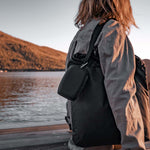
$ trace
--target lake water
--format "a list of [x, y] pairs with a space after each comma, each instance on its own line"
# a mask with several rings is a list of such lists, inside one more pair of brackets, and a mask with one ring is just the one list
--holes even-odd
[[66, 100], [57, 94], [57, 88], [62, 76], [63, 76], [64, 72], [6, 72], [8, 73], [3, 72], [5, 73], [0, 73], [0, 129], [9, 128], [23, 127], [34, 126], [48, 125], [64, 123], [65, 122], [64, 117], [66, 114], [66, 110], [65, 106]]

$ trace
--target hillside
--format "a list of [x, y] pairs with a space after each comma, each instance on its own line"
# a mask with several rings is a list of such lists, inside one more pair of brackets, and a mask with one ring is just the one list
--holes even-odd
[[15, 71], [40, 71], [58, 70], [62, 70], [66, 67], [65, 66], [66, 53], [61, 52], [47, 47], [42, 47], [19, 39], [4, 33], [0, 31], [0, 70]]

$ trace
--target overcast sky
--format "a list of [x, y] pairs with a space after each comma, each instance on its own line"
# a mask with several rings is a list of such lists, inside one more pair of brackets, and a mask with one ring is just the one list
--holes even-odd
[[[76, 14], [80, 0], [0, 0], [0, 30], [4, 32], [14, 36], [31, 42], [39, 45], [48, 46], [68, 53], [68, 48], [71, 41], [78, 29], [74, 25], [74, 18]], [[133, 45], [136, 54], [142, 58], [146, 58], [150, 59], [150, 18], [150, 0], [131, 0], [133, 10], [136, 21], [140, 29], [133, 28], [129, 37]]]

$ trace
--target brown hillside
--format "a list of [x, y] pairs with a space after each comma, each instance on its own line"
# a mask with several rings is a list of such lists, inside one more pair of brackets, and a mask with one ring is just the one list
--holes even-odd
[[0, 32], [0, 70], [17, 71], [23, 71], [28, 70], [26, 71], [33, 70], [39, 70], [43, 71], [50, 70], [63, 70], [65, 67], [66, 53], [61, 52], [47, 47], [42, 47], [19, 39], [11, 36], [2, 32]]
[[148, 80], [149, 90], [150, 88], [150, 60], [148, 59], [144, 59], [144, 60], [146, 67], [147, 74]]

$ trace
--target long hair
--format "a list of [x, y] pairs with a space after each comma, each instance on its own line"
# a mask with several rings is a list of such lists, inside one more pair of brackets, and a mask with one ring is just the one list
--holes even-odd
[[119, 22], [123, 27], [125, 31], [130, 32], [130, 28], [132, 24], [133, 25], [136, 27], [137, 27], [135, 20], [133, 16], [130, 0], [82, 0], [79, 6], [79, 9], [77, 15], [75, 19], [75, 25], [79, 28], [83, 27], [87, 22], [94, 18], [96, 19], [100, 18], [101, 22], [102, 23], [106, 21], [107, 19], [112, 18], [113, 18]]

